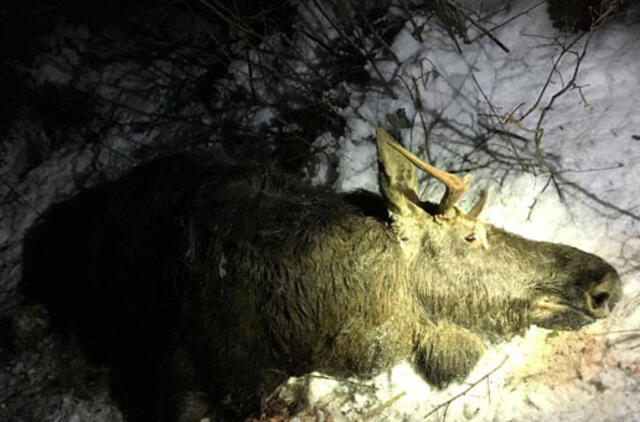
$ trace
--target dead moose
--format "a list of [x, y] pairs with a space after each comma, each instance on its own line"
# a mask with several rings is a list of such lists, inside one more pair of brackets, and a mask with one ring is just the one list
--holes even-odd
[[[380, 194], [362, 191], [342, 195], [324, 187], [312, 187], [267, 168], [222, 164], [206, 157], [168, 156], [140, 166], [119, 180], [88, 191], [67, 202], [54, 206], [30, 233], [25, 244], [23, 284], [25, 296], [44, 303], [58, 327], [71, 327], [81, 340], [87, 355], [111, 364], [113, 391], [129, 420], [198, 420], [207, 413], [216, 419], [237, 420], [256, 410], [261, 398], [287, 376], [318, 370], [330, 374], [369, 377], [407, 358], [430, 383], [441, 386], [467, 375], [483, 352], [486, 343], [509, 338], [532, 325], [571, 331], [607, 316], [622, 292], [618, 273], [603, 259], [569, 246], [525, 239], [477, 219], [483, 200], [467, 214], [453, 205], [471, 181], [439, 170], [417, 159], [380, 128], [377, 133]], [[416, 166], [446, 185], [446, 192], [439, 204], [419, 200]]]

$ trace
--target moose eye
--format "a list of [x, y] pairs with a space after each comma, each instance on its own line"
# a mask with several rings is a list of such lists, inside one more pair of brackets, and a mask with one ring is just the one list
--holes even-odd
[[465, 240], [466, 241], [470, 243], [474, 242], [476, 239], [476, 237], [474, 233], [471, 233], [464, 238]]

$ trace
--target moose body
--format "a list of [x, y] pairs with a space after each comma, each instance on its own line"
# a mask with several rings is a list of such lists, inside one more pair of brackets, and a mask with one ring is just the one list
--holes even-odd
[[[224, 165], [207, 159], [184, 156], [166, 157], [138, 167], [122, 179], [83, 193], [71, 201], [54, 206], [26, 239], [23, 284], [25, 294], [45, 303], [54, 319], [75, 328], [91, 353], [106, 359], [127, 375], [113, 380], [127, 397], [171, 397], [186, 392], [201, 392], [218, 410], [218, 417], [233, 419], [254, 410], [260, 396], [276, 386], [284, 376], [318, 370], [337, 375], [372, 376], [406, 358], [427, 381], [439, 386], [466, 376], [481, 355], [486, 342], [509, 338], [533, 324], [556, 329], [576, 329], [606, 315], [622, 293], [617, 272], [601, 258], [568, 246], [528, 240], [476, 219], [453, 206], [466, 179], [450, 181], [440, 206], [418, 200], [415, 165], [386, 132], [378, 130], [381, 195], [362, 191], [342, 195], [326, 188], [308, 186], [279, 173], [263, 169]], [[143, 386], [131, 386], [132, 378], [154, 380]], [[181, 418], [160, 409], [163, 419]]]

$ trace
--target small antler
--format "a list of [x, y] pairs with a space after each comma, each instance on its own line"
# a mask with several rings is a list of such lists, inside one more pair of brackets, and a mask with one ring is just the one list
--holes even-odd
[[[400, 153], [416, 166], [441, 182], [446, 186], [446, 190], [439, 204], [439, 213], [444, 215], [449, 211], [469, 186], [472, 178], [472, 174], [467, 174], [461, 178], [450, 173], [440, 170], [433, 166], [421, 160], [416, 156], [404, 148], [391, 137], [384, 129], [378, 128], [377, 133], [379, 137], [383, 137], [387, 143]], [[479, 214], [486, 199], [486, 195], [479, 200], [470, 213], [475, 213]]]
[[484, 207], [485, 204], [488, 197], [488, 191], [485, 187], [481, 192], [481, 196], [473, 207], [466, 215], [474, 218], [477, 218], [481, 212]]

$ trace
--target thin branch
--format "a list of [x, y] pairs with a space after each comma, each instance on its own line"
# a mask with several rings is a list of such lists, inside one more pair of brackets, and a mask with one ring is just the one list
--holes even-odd
[[[472, 79], [480, 92], [485, 101], [490, 108], [494, 116], [497, 116], [497, 111], [489, 99], [473, 72], [471, 72]], [[505, 139], [511, 148], [517, 161], [521, 165], [522, 170], [526, 172], [528, 168], [525, 164], [522, 158], [515, 147], [509, 136], [503, 136], [503, 139]], [[504, 128], [502, 121], [498, 118], [498, 123]], [[505, 131], [498, 131], [499, 135], [500, 133]]]
[[569, 186], [596, 203], [604, 207], [615, 211], [621, 214], [629, 217], [637, 221], [640, 221], [640, 214], [634, 213], [628, 209], [625, 209], [617, 206], [610, 202], [604, 200], [597, 195], [589, 191], [585, 188], [581, 186], [574, 182], [566, 180], [559, 175], [559, 179], [561, 180], [563, 184]]
[[428, 413], [424, 417], [425, 419], [444, 407], [447, 408], [453, 402], [459, 398], [467, 394], [471, 390], [498, 370], [505, 364], [508, 359], [508, 356], [505, 356], [499, 365], [498, 365], [476, 381], [468, 385], [468, 387], [464, 390], [458, 394], [452, 397], [446, 401], [438, 405]]
[[[530, 7], [504, 21], [488, 30], [486, 31], [490, 33], [508, 24], [514, 20], [528, 13], [532, 10], [547, 2], [546, 0], [542, 0]], [[468, 41], [472, 43], [483, 37], [488, 34], [483, 33]]]
[[384, 403], [369, 411], [363, 415], [362, 419], [367, 420], [377, 415], [392, 405], [407, 393], [403, 391], [395, 396], [388, 400]]
[[492, 35], [490, 31], [481, 26], [479, 23], [474, 20], [468, 15], [461, 12], [462, 16], [485, 35], [491, 39], [495, 44], [505, 52], [509, 53], [510, 51], [504, 44], [493, 35]]
[[547, 113], [552, 107], [557, 98], [558, 98], [574, 86], [582, 62], [586, 54], [590, 42], [595, 32], [593, 31], [588, 33], [589, 35], [584, 44], [582, 51], [577, 57], [573, 72], [570, 80], [560, 90], [553, 94], [546, 106], [543, 106], [536, 126], [534, 139], [539, 168], [543, 169], [543, 161], [540, 147], [541, 141], [544, 131], [542, 128], [542, 124]]
[[32, 210], [37, 216], [41, 218], [42, 216], [41, 212], [29, 201], [25, 199], [21, 193], [17, 191], [16, 187], [11, 184], [5, 180], [4, 175], [0, 175], [0, 182], [4, 185], [9, 189], [9, 193], [7, 196], [14, 194], [17, 196], [18, 201]]
[[520, 116], [518, 120], [522, 121], [528, 117], [534, 110], [538, 108], [543, 97], [551, 82], [553, 76], [561, 61], [569, 50], [580, 40], [588, 33], [582, 33], [577, 36], [567, 45], [562, 45], [562, 51], [554, 62], [545, 82], [536, 100], [528, 110]]

